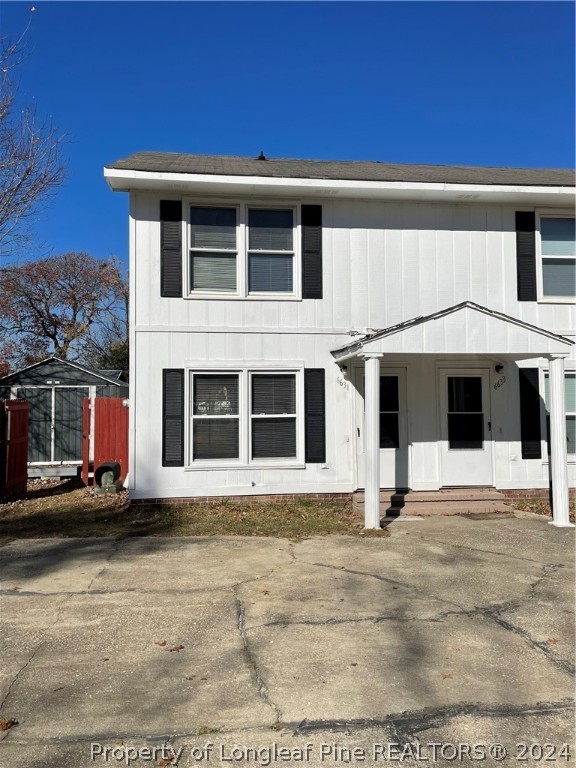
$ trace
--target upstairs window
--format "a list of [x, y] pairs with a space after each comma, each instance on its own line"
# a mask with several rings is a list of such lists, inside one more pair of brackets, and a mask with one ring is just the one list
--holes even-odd
[[237, 209], [231, 208], [191, 207], [190, 212], [190, 275], [191, 291], [233, 293], [237, 291]]
[[250, 293], [289, 293], [293, 292], [294, 236], [293, 210], [248, 209], [248, 289]]
[[244, 297], [252, 295], [257, 297], [296, 296], [296, 287], [300, 273], [296, 260], [297, 226], [296, 208], [264, 208], [241, 204], [216, 206], [190, 205], [189, 212], [188, 246], [189, 252], [189, 295], [202, 294]]
[[576, 296], [576, 221], [573, 217], [563, 216], [552, 216], [540, 215], [540, 245], [542, 298], [569, 298]]

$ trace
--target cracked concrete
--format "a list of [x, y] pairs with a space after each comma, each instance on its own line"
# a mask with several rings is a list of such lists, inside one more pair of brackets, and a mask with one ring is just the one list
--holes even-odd
[[[568, 530], [556, 529], [537, 519], [474, 520], [442, 518], [421, 521], [417, 527], [393, 524], [390, 539], [326, 538], [298, 542], [251, 538], [153, 538], [15, 541], [0, 549], [0, 598], [1, 622], [0, 716], [18, 719], [19, 725], [0, 734], [0, 768], [81, 768], [107, 763], [90, 759], [90, 744], [155, 746], [168, 739], [175, 746], [276, 744], [289, 747], [311, 743], [310, 766], [341, 766], [345, 761], [319, 757], [322, 743], [366, 749], [365, 765], [383, 765], [369, 751], [380, 742], [501, 742], [513, 751], [517, 742], [529, 740], [561, 744], [573, 741], [574, 605], [573, 534]], [[208, 762], [183, 757], [179, 766], [214, 764], [250, 768], [260, 765], [226, 761], [214, 754]], [[434, 765], [454, 765], [453, 759], [441, 755]], [[498, 765], [518, 765], [513, 753]], [[402, 765], [421, 765], [423, 760], [407, 757]]]

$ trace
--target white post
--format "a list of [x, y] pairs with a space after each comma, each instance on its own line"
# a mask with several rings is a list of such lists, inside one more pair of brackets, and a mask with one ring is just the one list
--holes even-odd
[[569, 503], [567, 465], [566, 423], [565, 408], [564, 355], [550, 355], [549, 385], [550, 399], [550, 452], [552, 491], [553, 519], [550, 524], [560, 527], [574, 527], [569, 520]]
[[381, 354], [366, 354], [364, 358], [365, 364], [365, 468], [365, 529], [380, 529], [380, 431], [379, 427], [380, 411], [380, 362]]

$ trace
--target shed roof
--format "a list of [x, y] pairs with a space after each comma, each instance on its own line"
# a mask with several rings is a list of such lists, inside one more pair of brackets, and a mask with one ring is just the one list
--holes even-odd
[[402, 164], [374, 161], [339, 161], [268, 158], [264, 160], [246, 157], [143, 151], [109, 164], [105, 168], [146, 172], [285, 178], [365, 181], [495, 185], [575, 187], [575, 172], [570, 169], [517, 168], [437, 165]]
[[[84, 375], [87, 379], [96, 379], [103, 383], [113, 384], [117, 386], [126, 384], [117, 378], [106, 374], [111, 372], [95, 370], [74, 361], [65, 360], [52, 356], [43, 360], [13, 372], [3, 377], [0, 377], [0, 385], [8, 385], [16, 381], [24, 375], [35, 373], [37, 374], [41, 373], [42, 368], [67, 367], [75, 371]], [[52, 376], [56, 374], [51, 373]]]

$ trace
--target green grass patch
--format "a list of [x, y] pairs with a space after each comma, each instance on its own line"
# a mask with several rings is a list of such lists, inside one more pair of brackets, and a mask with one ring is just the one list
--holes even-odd
[[211, 536], [228, 535], [281, 537], [293, 540], [325, 535], [388, 536], [388, 531], [364, 531], [362, 521], [352, 512], [352, 505], [305, 498], [291, 502], [268, 503], [251, 501], [241, 502], [226, 501], [185, 504], [130, 504], [125, 493], [117, 495], [93, 496], [90, 489], [80, 487], [74, 482], [54, 482], [42, 484], [31, 483], [26, 497], [0, 504], [0, 536], [3, 540], [52, 536], [60, 537], [125, 536]]

